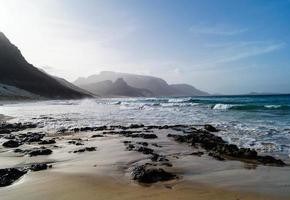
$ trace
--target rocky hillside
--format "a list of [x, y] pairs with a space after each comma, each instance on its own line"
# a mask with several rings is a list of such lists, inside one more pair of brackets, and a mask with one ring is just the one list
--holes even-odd
[[[105, 81], [109, 81], [113, 82], [121, 78], [130, 86], [136, 88], [144, 90], [145, 89], [150, 92], [145, 95], [149, 97], [156, 96], [156, 97], [165, 96], [205, 96], [210, 94], [199, 90], [190, 85], [184, 84], [180, 84], [170, 85], [164, 80], [160, 78], [150, 76], [146, 76], [133, 74], [121, 73], [105, 71], [97, 75], [93, 75], [86, 78], [79, 78], [73, 83], [76, 85], [84, 89], [89, 89], [90, 92], [94, 91], [94, 93], [101, 89], [101, 84], [96, 84]], [[98, 89], [93, 90], [96, 85]]]
[[[30, 98], [38, 97], [48, 99], [74, 99], [90, 97], [92, 96], [88, 94], [67, 86], [58, 81], [51, 76], [43, 72], [27, 62], [25, 58], [22, 55], [19, 49], [9, 41], [5, 35], [0, 31], [0, 84], [6, 85], [6, 88], [9, 88], [10, 96], [12, 95], [11, 91], [20, 91], [24, 94]], [[2, 89], [2, 97], [5, 91], [5, 85]]]
[[106, 97], [140, 97], [153, 96], [152, 92], [146, 89], [142, 89], [136, 88], [129, 86], [121, 77], [114, 82], [110, 80], [103, 81], [95, 83], [84, 85], [82, 85], [82, 88], [94, 94], [101, 95], [99, 96]]

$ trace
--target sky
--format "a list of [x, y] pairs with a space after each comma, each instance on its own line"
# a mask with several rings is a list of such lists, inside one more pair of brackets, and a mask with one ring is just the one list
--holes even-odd
[[165, 79], [170, 83], [189, 83], [200, 89], [211, 93], [236, 94], [255, 92], [265, 92], [290, 93], [290, 0], [196, 0], [29, 0], [0, 0], [0, 30], [19, 48], [26, 59], [35, 66], [43, 69], [49, 73], [73, 81], [80, 77], [84, 77], [104, 71], [115, 71], [157, 76]]

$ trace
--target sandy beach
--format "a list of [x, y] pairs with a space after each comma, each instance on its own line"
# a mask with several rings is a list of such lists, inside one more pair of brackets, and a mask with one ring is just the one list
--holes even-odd
[[21, 199], [28, 200], [45, 199], [49, 200], [52, 199], [65, 200], [70, 199], [75, 200], [79, 199], [98, 200], [108, 199], [112, 200], [117, 199], [156, 199], [160, 200], [165, 199], [179, 199], [184, 200], [188, 199], [207, 200], [223, 199], [226, 200], [265, 200], [284, 199], [280, 197], [271, 197], [268, 195], [262, 195], [250, 193], [234, 192], [207, 186], [183, 182], [178, 183], [171, 188], [159, 184], [148, 187], [138, 185], [131, 183], [126, 183], [119, 179], [111, 177], [100, 177], [89, 174], [69, 174], [49, 171], [32, 174], [27, 176], [13, 186], [8, 187], [0, 190], [1, 194], [1, 199], [6, 200], [11, 200], [18, 199], [21, 195]]
[[[11, 200], [20, 198], [29, 200], [44, 199], [169, 199], [198, 199], [202, 200], [213, 199], [232, 199], [237, 200], [256, 199], [288, 199], [290, 192], [289, 187], [290, 179], [288, 175], [290, 171], [288, 166], [283, 167], [267, 166], [233, 160], [220, 161], [206, 155], [200, 156], [195, 155], [196, 149], [184, 144], [178, 144], [166, 135], [178, 132], [170, 129], [152, 129], [149, 134], [156, 134], [157, 138], [146, 139], [138, 137], [128, 137], [112, 134], [108, 131], [87, 131], [73, 132], [67, 131], [61, 134], [53, 132], [47, 133], [42, 140], [54, 139], [56, 144], [41, 145], [52, 150], [52, 154], [32, 157], [25, 154], [25, 149], [30, 149], [42, 146], [34, 142], [21, 145], [22, 153], [15, 153], [15, 148], [0, 148], [0, 158], [1, 168], [22, 167], [27, 167], [34, 163], [51, 163], [52, 167], [44, 171], [29, 171], [11, 185], [0, 189], [1, 200]], [[139, 183], [131, 178], [134, 167], [146, 164], [150, 163], [176, 175], [176, 179], [149, 184]], [[141, 152], [128, 150], [127, 141], [134, 145], [141, 144], [153, 150], [156, 154], [166, 156], [166, 162], [152, 162], [151, 155]], [[95, 147], [96, 151], [78, 151], [87, 147]], [[140, 128], [132, 129], [137, 132]]]

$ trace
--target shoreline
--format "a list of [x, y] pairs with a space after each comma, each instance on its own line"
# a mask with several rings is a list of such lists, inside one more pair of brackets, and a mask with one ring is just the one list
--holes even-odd
[[29, 175], [14, 185], [0, 190], [2, 200], [11, 200], [16, 199], [20, 196], [25, 200], [48, 199], [67, 199], [76, 200], [80, 199], [97, 200], [109, 199], [107, 200], [120, 199], [138, 199], [142, 200], [149, 199], [155, 199], [159, 200], [164, 199], [177, 199], [184, 200], [188, 199], [207, 200], [217, 199], [230, 200], [234, 199], [245, 200], [282, 200], [288, 198], [272, 197], [268, 195], [263, 195], [251, 193], [232, 191], [228, 191], [224, 189], [183, 181], [171, 187], [158, 184], [150, 186], [143, 186], [133, 183], [128, 183], [119, 179], [103, 176], [95, 176], [92, 174], [72, 174], [49, 171], [44, 171], [37, 174]]
[[[16, 180], [10, 186], [0, 187], [1, 197], [6, 200], [14, 199], [22, 194], [23, 199], [78, 199], [82, 198], [93, 199], [193, 199], [207, 200], [212, 199], [267, 199], [271, 200], [287, 198], [290, 194], [289, 186], [290, 182], [288, 160], [285, 166], [270, 166], [257, 162], [251, 162], [241, 159], [230, 159], [220, 160], [208, 153], [205, 149], [198, 146], [186, 144], [190, 138], [189, 132], [195, 135], [204, 134], [217, 144], [221, 141], [206, 129], [216, 132], [213, 126], [204, 126], [205, 129], [199, 129], [186, 125], [164, 126], [148, 126], [133, 124], [127, 127], [121, 126], [84, 127], [69, 129], [64, 129], [59, 132], [46, 133], [45, 135], [39, 134], [37, 127], [33, 124], [12, 125], [12, 129], [0, 137], [0, 169], [15, 168], [26, 170], [24, 175]], [[19, 146], [9, 148], [2, 146], [4, 141], [10, 141], [12, 136], [20, 142]], [[134, 171], [140, 166], [145, 168], [142, 173], [152, 173], [159, 179], [151, 179], [152, 177], [143, 177]], [[44, 163], [53, 167], [46, 167], [44, 171], [33, 170], [32, 165]], [[207, 144], [202, 141], [198, 141], [203, 145]], [[13, 132], [15, 127], [18, 132]], [[225, 152], [220, 152], [222, 157]], [[188, 134], [180, 134], [184, 132]]]

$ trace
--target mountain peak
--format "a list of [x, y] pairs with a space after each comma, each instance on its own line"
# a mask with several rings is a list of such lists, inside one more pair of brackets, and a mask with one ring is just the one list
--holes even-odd
[[53, 99], [75, 99], [79, 98], [90, 97], [90, 95], [84, 93], [76, 90], [76, 89], [63, 84], [63, 82], [59, 82], [53, 77], [36, 68], [32, 65], [26, 61], [26, 60], [22, 55], [20, 50], [13, 44], [9, 40], [4, 34], [3, 32], [0, 32], [0, 84], [4, 84], [18, 89], [24, 90], [31, 93], [44, 98]]
[[10, 44], [11, 44], [11, 43], [7, 37], [6, 37], [4, 33], [0, 31], [0, 45], [3, 44], [7, 44], [5, 45]]
[[123, 78], [118, 78], [114, 83], [114, 84], [122, 86], [123, 84], [123, 86], [127, 86], [128, 85]]

